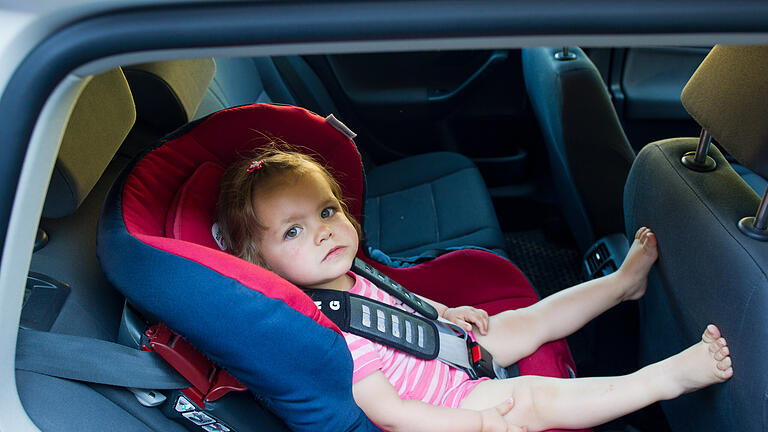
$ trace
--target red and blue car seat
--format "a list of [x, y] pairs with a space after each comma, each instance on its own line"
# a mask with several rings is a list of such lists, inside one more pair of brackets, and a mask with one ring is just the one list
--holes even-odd
[[[266, 408], [278, 415], [290, 429], [298, 431], [358, 431], [379, 430], [356, 405], [352, 396], [352, 359], [339, 330], [302, 290], [273, 273], [220, 250], [211, 233], [219, 182], [225, 167], [264, 144], [264, 134], [304, 148], [328, 166], [343, 189], [351, 214], [362, 223], [365, 186], [363, 166], [354, 142], [325, 119], [302, 108], [267, 104], [255, 104], [226, 109], [184, 126], [138, 157], [111, 189], [100, 220], [97, 247], [101, 265], [108, 278], [140, 312], [167, 325], [208, 358], [246, 386]], [[388, 267], [365, 256], [363, 244], [358, 256], [414, 292], [453, 306], [467, 304], [485, 309], [492, 314], [529, 305], [539, 300], [527, 279], [511, 262], [493, 253], [472, 249], [454, 251], [408, 268]], [[575, 365], [564, 340], [549, 343], [518, 363], [519, 373], [559, 377], [571, 377]]]

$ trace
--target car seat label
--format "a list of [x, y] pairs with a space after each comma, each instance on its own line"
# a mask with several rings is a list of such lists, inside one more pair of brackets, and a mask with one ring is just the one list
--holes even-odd
[[339, 120], [332, 114], [330, 114], [325, 118], [326, 122], [343, 134], [345, 136], [351, 140], [355, 138], [358, 135], [355, 133]]

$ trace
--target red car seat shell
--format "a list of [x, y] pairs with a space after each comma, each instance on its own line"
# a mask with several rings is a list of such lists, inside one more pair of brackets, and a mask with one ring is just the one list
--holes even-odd
[[[351, 358], [339, 330], [300, 289], [275, 274], [221, 251], [211, 234], [218, 183], [225, 166], [265, 143], [264, 134], [306, 149], [328, 167], [341, 186], [353, 217], [361, 219], [365, 180], [360, 157], [353, 142], [319, 116], [297, 107], [256, 104], [222, 110], [178, 130], [135, 162], [114, 187], [106, 204], [99, 228], [98, 253], [103, 268], [109, 279], [134, 305], [149, 316], [158, 317], [247, 386], [292, 429], [310, 431], [377, 430], [354, 403], [351, 394]], [[492, 253], [476, 250], [458, 250], [416, 266], [402, 269], [386, 267], [362, 255], [363, 246], [358, 255], [410, 289], [450, 305], [471, 304], [485, 308], [490, 313], [526, 306], [538, 300], [528, 281], [512, 263]], [[520, 373], [568, 377], [575, 366], [564, 340], [548, 344], [519, 363]]]

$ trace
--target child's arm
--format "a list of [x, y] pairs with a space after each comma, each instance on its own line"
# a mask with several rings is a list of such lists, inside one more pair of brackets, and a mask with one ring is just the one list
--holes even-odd
[[469, 306], [462, 306], [454, 308], [450, 308], [443, 304], [422, 296], [418, 296], [423, 300], [433, 306], [437, 311], [439, 316], [459, 326], [468, 331], [472, 330], [473, 323], [482, 335], [487, 334], [488, 329], [489, 317], [486, 311]]
[[353, 394], [356, 402], [370, 419], [381, 428], [390, 432], [408, 431], [413, 432], [452, 432], [515, 432], [524, 430], [506, 423], [503, 416], [512, 409], [513, 403], [511, 399], [493, 408], [481, 411], [433, 406], [420, 401], [401, 399], [394, 388], [381, 371], [376, 371], [353, 385]]

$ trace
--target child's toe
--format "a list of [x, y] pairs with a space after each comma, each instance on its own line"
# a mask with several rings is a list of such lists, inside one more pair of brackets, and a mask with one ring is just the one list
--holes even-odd
[[727, 353], [724, 352], [722, 348], [714, 353], [714, 356], [715, 360], [720, 361], [727, 357]]
[[721, 371], [725, 371], [732, 367], [732, 362], [730, 357], [725, 357], [724, 359], [718, 362], [717, 361], [717, 366]]
[[705, 343], [711, 343], [717, 340], [721, 336], [718, 327], [713, 324], [709, 324], [706, 329], [702, 337], [702, 338]]

